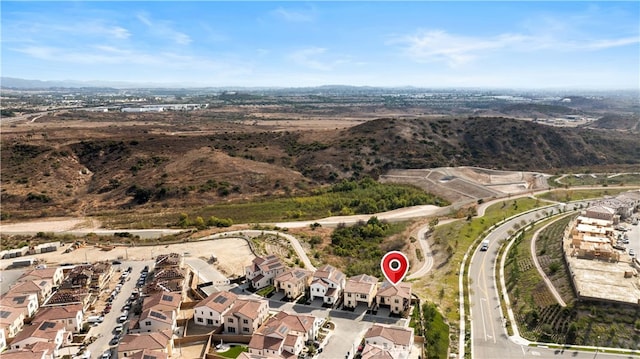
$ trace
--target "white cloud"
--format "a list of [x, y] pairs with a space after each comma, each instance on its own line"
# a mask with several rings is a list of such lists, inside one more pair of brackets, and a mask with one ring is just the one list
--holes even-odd
[[318, 59], [319, 56], [325, 54], [326, 50], [325, 48], [315, 47], [307, 48], [295, 51], [289, 55], [289, 58], [299, 65], [310, 68], [311, 69], [323, 71], [327, 71], [331, 70], [333, 66], [331, 64], [323, 62]]
[[113, 36], [114, 37], [118, 39], [125, 39], [129, 38], [131, 34], [130, 33], [127, 29], [117, 26], [110, 29], [110, 32]]
[[315, 16], [313, 11], [295, 10], [289, 9], [285, 9], [279, 6], [278, 8], [270, 12], [272, 15], [282, 19], [286, 21], [293, 22], [310, 22], [314, 21]]
[[568, 40], [546, 35], [537, 36], [514, 33], [506, 33], [495, 36], [465, 36], [452, 34], [442, 30], [432, 30], [426, 31], [422, 30], [412, 34], [394, 38], [388, 44], [400, 44], [404, 53], [413, 60], [417, 62], [444, 62], [449, 66], [454, 68], [471, 62], [482, 56], [487, 56], [504, 50], [526, 52], [545, 50], [551, 50], [560, 52], [577, 51], [595, 51], [614, 47], [625, 46], [640, 43], [640, 37], [627, 37], [615, 39], [590, 39]]
[[155, 21], [150, 18], [151, 17], [144, 13], [140, 13], [136, 15], [137, 19], [149, 28], [152, 33], [156, 36], [170, 39], [176, 43], [180, 45], [189, 45], [192, 41], [190, 36], [174, 29], [169, 22], [165, 21]]

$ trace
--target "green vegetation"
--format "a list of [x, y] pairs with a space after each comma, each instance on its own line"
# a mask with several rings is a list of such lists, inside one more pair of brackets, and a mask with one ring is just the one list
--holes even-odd
[[214, 216], [209, 217], [209, 219], [205, 221], [202, 217], [198, 216], [192, 221], [186, 213], [181, 213], [178, 221], [176, 225], [182, 228], [195, 227], [198, 229], [205, 229], [211, 227], [229, 227], [233, 225], [233, 221], [229, 218], [226, 219], [218, 218]]
[[272, 285], [259, 289], [256, 293], [258, 295], [259, 295], [263, 297], [268, 297], [273, 293], [275, 292], [275, 287]]
[[592, 174], [568, 175], [561, 179], [559, 183], [555, 181], [561, 176], [554, 176], [549, 179], [548, 182], [551, 186], [558, 187], [587, 186], [610, 186], [633, 185], [640, 185], [640, 174], [628, 174], [614, 175], [607, 173], [594, 173]]
[[555, 201], [566, 202], [588, 199], [594, 198], [598, 198], [609, 195], [615, 195], [620, 193], [629, 191], [631, 189], [612, 189], [603, 188], [599, 189], [579, 190], [568, 189], [550, 191], [536, 196], [542, 199], [546, 199]]
[[414, 328], [415, 334], [425, 337], [425, 350], [426, 354], [425, 358], [430, 359], [446, 359], [448, 354], [449, 342], [449, 328], [440, 312], [435, 304], [427, 302], [421, 306], [415, 306], [410, 319], [410, 327]]
[[346, 276], [352, 276], [365, 273], [371, 275], [381, 278], [382, 276], [379, 263], [384, 253], [394, 250], [400, 250], [404, 247], [405, 243], [404, 239], [400, 238], [382, 243], [385, 238], [402, 231], [406, 226], [401, 223], [397, 223], [391, 224], [379, 221], [376, 217], [371, 217], [366, 223], [362, 222], [350, 227], [341, 225], [336, 228], [331, 235], [331, 245], [328, 249], [335, 255], [342, 257], [346, 257], [350, 259], [345, 269]]
[[[157, 226], [163, 226], [170, 223], [180, 227], [197, 225], [183, 220], [183, 214], [195, 218], [226, 218], [233, 223], [244, 223], [271, 222], [289, 219], [300, 220], [318, 218], [334, 215], [368, 214], [416, 205], [433, 204], [440, 206], [445, 206], [449, 204], [446, 200], [427, 193], [416, 187], [406, 185], [390, 184], [381, 184], [370, 178], [365, 178], [358, 181], [344, 181], [326, 188], [314, 190], [313, 195], [302, 197], [273, 198], [250, 202], [240, 203], [226, 203], [195, 209], [189, 213], [174, 213], [149, 216], [145, 216], [145, 220]], [[154, 196], [154, 192], [134, 186], [130, 191], [136, 203], [144, 203]], [[111, 223], [116, 226], [127, 220], [124, 215], [122, 219], [112, 218]], [[140, 225], [136, 222], [126, 222], [130, 226]], [[208, 224], [206, 220], [204, 225], [217, 226], [217, 224]]]
[[[443, 251], [448, 255], [441, 265], [437, 263], [431, 276], [437, 277], [445, 289], [445, 294], [442, 300], [442, 306], [449, 322], [457, 322], [459, 318], [457, 310], [458, 288], [458, 269], [466, 250], [482, 232], [504, 219], [514, 215], [540, 206], [545, 204], [530, 198], [521, 198], [512, 200], [508, 200], [494, 204], [486, 209], [484, 217], [467, 220], [460, 220], [436, 227], [432, 234], [434, 251]], [[433, 282], [431, 278], [424, 283], [424, 289], [429, 298], [434, 301], [439, 298], [438, 288], [429, 284]]]
[[217, 355], [227, 358], [236, 358], [243, 352], [247, 352], [248, 350], [246, 346], [242, 345], [233, 345], [235, 346], [231, 346], [229, 350], [222, 352], [216, 352]]

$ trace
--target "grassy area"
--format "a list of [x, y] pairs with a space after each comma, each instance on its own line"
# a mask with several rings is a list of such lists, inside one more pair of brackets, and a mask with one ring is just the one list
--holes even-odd
[[260, 289], [257, 292], [256, 290], [256, 294], [262, 296], [262, 297], [266, 297], [270, 296], [271, 293], [275, 292], [275, 287], [271, 285]]
[[603, 188], [599, 189], [579, 190], [566, 189], [549, 191], [539, 195], [537, 197], [554, 201], [565, 202], [581, 200], [594, 198], [598, 198], [609, 195], [615, 195], [620, 193], [629, 191], [631, 188], [625, 189], [612, 189]]
[[248, 350], [246, 346], [243, 346], [237, 345], [235, 346], [231, 346], [230, 349], [224, 352], [216, 352], [217, 355], [227, 358], [236, 358], [243, 352], [247, 352]]
[[551, 186], [557, 187], [572, 186], [610, 186], [633, 185], [640, 185], [640, 174], [623, 174], [613, 177], [609, 177], [613, 174], [603, 173], [596, 173], [592, 174], [568, 175], [560, 180], [560, 184], [555, 180], [561, 176], [554, 176], [549, 179], [548, 182]]
[[[434, 269], [430, 272], [428, 280], [418, 281], [416, 286], [418, 291], [431, 301], [441, 303], [448, 321], [455, 323], [458, 319], [457, 307], [458, 291], [458, 269], [466, 250], [478, 237], [481, 233], [500, 221], [516, 214], [544, 205], [545, 203], [529, 198], [518, 198], [497, 203], [487, 208], [484, 217], [474, 218], [469, 221], [461, 220], [438, 226], [432, 234], [434, 246], [433, 250], [439, 253], [446, 253], [446, 259], [440, 263], [434, 263]], [[433, 278], [439, 278], [439, 286], [433, 286]], [[444, 288], [444, 296], [440, 299], [440, 288]]]
[[[506, 200], [495, 204], [487, 208], [483, 217], [457, 221], [437, 226], [431, 235], [432, 250], [435, 259], [434, 266], [427, 277], [415, 282], [413, 288], [420, 296], [438, 304], [439, 309], [450, 325], [450, 332], [452, 344], [457, 344], [459, 316], [459, 291], [458, 286], [460, 265], [466, 251], [482, 233], [495, 224], [513, 215], [546, 205], [544, 202], [530, 198], [519, 198]], [[434, 285], [434, 281], [437, 277], [438, 285]], [[521, 227], [520, 223], [515, 227]]]
[[414, 328], [415, 334], [425, 337], [425, 358], [430, 359], [446, 359], [448, 354], [449, 344], [449, 326], [445, 323], [444, 318], [438, 311], [437, 306], [433, 303], [426, 302], [422, 307], [418, 306], [415, 307], [410, 320], [410, 327]]
[[311, 196], [263, 198], [241, 203], [224, 203], [188, 209], [175, 209], [160, 211], [111, 212], [102, 214], [100, 218], [106, 225], [116, 228], [139, 228], [179, 226], [181, 215], [186, 215], [195, 222], [199, 216], [205, 223], [212, 217], [227, 219], [234, 223], [249, 223], [274, 222], [288, 220], [305, 220], [337, 215], [368, 214], [410, 206], [429, 204], [444, 206], [449, 204], [446, 200], [427, 193], [417, 187], [395, 184], [381, 184], [369, 178], [357, 181], [344, 181], [330, 187], [313, 190]]

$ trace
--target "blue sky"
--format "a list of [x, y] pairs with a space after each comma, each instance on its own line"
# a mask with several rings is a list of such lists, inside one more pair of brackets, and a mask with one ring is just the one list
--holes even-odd
[[640, 81], [640, 2], [363, 2], [220, 2], [210, 1], [188, 2], [91, 2], [23, 2], [1, 1], [1, 28], [2, 76], [45, 80], [116, 81], [166, 83], [199, 86], [312, 86], [332, 84], [383, 86], [527, 88], [582, 88], [597, 89], [638, 88]]

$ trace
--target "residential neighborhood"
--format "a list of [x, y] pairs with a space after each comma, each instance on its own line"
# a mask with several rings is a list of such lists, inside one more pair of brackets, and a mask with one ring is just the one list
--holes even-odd
[[[290, 358], [333, 357], [334, 346], [326, 347], [338, 331], [354, 329], [341, 328], [343, 319], [331, 317], [334, 310], [359, 319], [355, 326], [361, 334], [341, 355], [352, 357], [358, 352], [363, 358], [379, 350], [397, 359], [408, 358], [411, 352], [422, 352], [415, 348], [412, 330], [410, 340], [396, 333], [405, 333], [408, 312], [411, 302], [411, 285], [400, 283], [396, 286], [365, 274], [348, 278], [338, 269], [330, 265], [324, 265], [313, 271], [287, 265], [276, 255], [254, 257], [240, 282], [212, 288], [187, 262], [183, 253], [157, 254], [152, 262], [126, 262], [115, 260], [27, 269], [0, 298], [2, 306], [0, 313], [2, 357], [75, 358], [180, 358], [184, 350], [194, 343], [207, 347], [206, 352], [214, 353], [230, 348], [224, 344], [245, 346], [238, 358]], [[377, 322], [388, 322], [378, 339], [369, 340], [371, 329], [378, 326]]]

